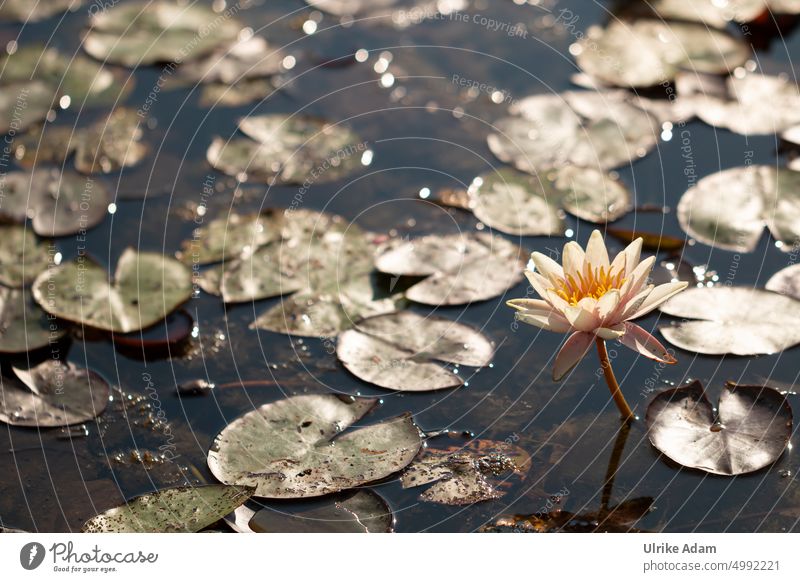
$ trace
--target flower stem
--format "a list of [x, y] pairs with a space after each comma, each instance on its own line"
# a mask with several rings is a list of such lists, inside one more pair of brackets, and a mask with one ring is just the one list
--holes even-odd
[[604, 340], [596, 336], [596, 343], [601, 366], [603, 370], [606, 382], [616, 405], [625, 421], [630, 421], [636, 418], [623, 395], [613, 372], [606, 348]]

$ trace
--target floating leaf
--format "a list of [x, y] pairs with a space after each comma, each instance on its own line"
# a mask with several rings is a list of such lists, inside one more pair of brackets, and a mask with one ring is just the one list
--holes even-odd
[[181, 487], [166, 489], [138, 497], [120, 506], [109, 510], [87, 521], [83, 526], [81, 532], [88, 533], [191, 533], [196, 532], [214, 523], [248, 500], [252, 494], [253, 488], [216, 485], [196, 487]]
[[401, 478], [403, 488], [415, 487], [433, 483], [420, 497], [423, 501], [452, 505], [464, 505], [501, 498], [511, 483], [510, 478], [524, 479], [531, 466], [530, 456], [520, 448], [505, 442], [479, 439], [471, 441], [463, 446], [452, 446], [442, 450], [430, 448], [424, 449], [420, 457], [405, 470]]
[[246, 79], [237, 82], [233, 85], [218, 83], [205, 84], [201, 90], [200, 103], [201, 107], [237, 107], [265, 99], [275, 91], [276, 87], [270, 79]]
[[159, 322], [191, 296], [192, 290], [191, 272], [186, 266], [176, 260], [157, 253], [144, 252], [139, 253], [128, 247], [119, 258], [113, 281], [110, 283], [105, 269], [83, 257], [52, 268], [42, 273], [33, 284], [33, 296], [44, 310], [63, 319], [104, 330], [125, 333], [139, 330]]
[[214, 168], [233, 176], [280, 184], [302, 184], [308, 180], [315, 184], [337, 180], [353, 172], [361, 166], [361, 155], [366, 146], [357, 135], [343, 125], [334, 125], [320, 119], [305, 116], [271, 114], [244, 118], [239, 122], [239, 129], [252, 139], [236, 138], [227, 141], [216, 137], [207, 151], [207, 159]]
[[742, 355], [771, 354], [779, 352], [800, 343], [800, 301], [774, 292], [740, 287], [700, 287], [687, 289], [660, 306], [661, 311], [672, 316], [696, 320], [677, 323], [671, 326], [663, 326], [659, 329], [667, 341], [680, 348], [704, 354], [729, 354]]
[[56, 427], [82, 423], [91, 420], [104, 411], [109, 401], [110, 387], [104, 379], [93, 371], [77, 367], [71, 363], [64, 364], [56, 360], [48, 360], [35, 367], [28, 369], [13, 368], [21, 383], [7, 378], [2, 378], [2, 398], [0, 398], [0, 420], [15, 426], [42, 427]]
[[109, 201], [109, 194], [104, 184], [94, 179], [69, 172], [62, 173], [56, 170], [36, 170], [32, 173], [22, 172], [11, 172], [5, 178], [4, 202], [0, 208], [0, 217], [13, 222], [24, 222], [27, 218], [31, 218], [34, 232], [41, 236], [55, 237], [64, 236], [86, 231], [100, 223], [106, 214]]
[[34, 169], [46, 164], [60, 165], [74, 152], [84, 131], [69, 125], [61, 126], [46, 124], [35, 127], [24, 134], [16, 137], [13, 148], [14, 158], [19, 166], [30, 169]]
[[684, 239], [668, 235], [665, 233], [651, 233], [638, 230], [628, 230], [609, 227], [605, 230], [608, 234], [626, 244], [630, 244], [635, 240], [641, 238], [642, 240], [643, 249], [655, 252], [672, 252], [681, 250], [685, 244]]
[[656, 119], [643, 110], [624, 101], [596, 92], [569, 92], [557, 95], [535, 95], [516, 102], [509, 108], [510, 117], [500, 119], [493, 125], [496, 131], [488, 136], [487, 143], [493, 154], [503, 162], [510, 163], [520, 170], [531, 173], [567, 166], [579, 166], [572, 170], [574, 176], [584, 168], [608, 170], [630, 163], [642, 157], [656, 146], [660, 128]]
[[650, 4], [653, 9], [661, 18], [700, 22], [707, 25], [723, 29], [727, 27], [732, 20], [741, 23], [752, 22], [764, 13], [777, 14], [795, 14], [800, 13], [800, 5], [792, 0], [734, 0], [730, 2], [720, 2], [716, 0], [653, 0]]
[[51, 262], [50, 245], [43, 244], [38, 241], [32, 231], [22, 226], [14, 225], [10, 226], [0, 226], [0, 284], [10, 287], [21, 287], [30, 283], [43, 271], [49, 267]]
[[249, 526], [255, 533], [388, 533], [393, 531], [394, 519], [390, 508], [382, 497], [368, 489], [361, 489], [353, 493], [325, 501], [319, 506], [294, 514], [287, 513], [284, 509], [271, 510], [266, 508], [256, 512], [249, 521]]
[[391, 240], [380, 250], [375, 262], [376, 267], [384, 273], [401, 276], [428, 277], [407, 290], [404, 296], [413, 301], [429, 305], [460, 305], [489, 299], [500, 295], [520, 281], [525, 264], [522, 249], [502, 238], [485, 233], [478, 234], [432, 235], [410, 240]]
[[[800, 122], [800, 90], [795, 82], [781, 77], [749, 73], [743, 76], [730, 76], [725, 80], [725, 93], [707, 93], [704, 89], [707, 83], [701, 82], [701, 90], [688, 93], [686, 89], [681, 90], [682, 84], [678, 85], [680, 102], [690, 107], [699, 118], [710, 125], [727, 129], [743, 135], [771, 135], [788, 129]], [[685, 73], [687, 77], [692, 73]]]
[[113, 339], [115, 346], [131, 349], [146, 350], [160, 350], [179, 344], [189, 338], [194, 326], [194, 321], [191, 315], [182, 308], [169, 314], [160, 324], [154, 325], [147, 329], [125, 334], [114, 334]]
[[147, 146], [140, 141], [143, 134], [140, 124], [141, 119], [135, 110], [127, 108], [117, 108], [107, 118], [96, 123], [82, 133], [75, 152], [75, 168], [82, 173], [109, 173], [125, 167], [133, 166], [141, 161], [148, 151]]
[[6, 21], [6, 20], [24, 23], [32, 23], [47, 19], [62, 12], [75, 10], [83, 4], [85, 0], [53, 0], [30, 2], [30, 0], [4, 0], [0, 5], [0, 20]]
[[779, 271], [769, 279], [765, 286], [767, 290], [789, 296], [800, 300], [800, 265], [796, 264], [785, 268]]
[[366, 22], [374, 21], [385, 22], [390, 22], [397, 27], [404, 28], [417, 23], [424, 17], [434, 18], [438, 15], [447, 15], [467, 8], [467, 0], [416, 0], [410, 5], [402, 0], [305, 0], [309, 5], [333, 15], [345, 17], [355, 17]]
[[233, 17], [238, 12], [239, 6], [217, 13], [209, 6], [198, 3], [183, 5], [165, 0], [140, 0], [110, 7], [92, 14], [89, 31], [82, 45], [86, 52], [101, 62], [118, 64], [130, 67], [153, 64], [160, 62], [178, 64], [198, 58], [236, 39], [243, 25]]
[[402, 391], [423, 391], [457, 387], [463, 384], [463, 378], [442, 367], [439, 363], [481, 367], [488, 365], [494, 354], [493, 344], [476, 329], [450, 320], [433, 317], [423, 317], [408, 310], [369, 318], [357, 323], [354, 329], [346, 331], [339, 336], [337, 347], [337, 357], [349, 371], [361, 379], [385, 388]]
[[753, 472], [768, 466], [781, 456], [791, 437], [793, 420], [791, 408], [783, 395], [774, 389], [766, 386], [746, 386], [728, 382], [722, 392], [716, 413], [700, 382], [695, 381], [686, 386], [662, 392], [655, 397], [648, 408], [646, 418], [651, 443], [666, 456], [680, 465], [720, 475], [736, 475]]
[[286, 56], [281, 49], [268, 44], [264, 38], [257, 36], [251, 36], [243, 40], [237, 40], [231, 44], [221, 47], [207, 56], [195, 61], [186, 63], [177, 69], [175, 78], [178, 83], [193, 85], [199, 83], [218, 83], [229, 86], [248, 78], [263, 78], [282, 72], [282, 61]]
[[576, 61], [584, 72], [603, 82], [624, 87], [648, 87], [671, 81], [681, 68], [706, 73], [724, 74], [743, 64], [750, 56], [750, 49], [744, 42], [725, 32], [708, 28], [703, 25], [692, 23], [668, 22], [652, 19], [639, 19], [632, 22], [615, 19], [604, 28], [594, 26], [589, 28], [585, 37], [578, 42], [579, 50]]
[[58, 341], [63, 337], [65, 331], [52, 317], [48, 317], [33, 301], [28, 291], [0, 287], [0, 354], [16, 354], [28, 352], [42, 348]]
[[236, 258], [244, 253], [248, 254], [268, 243], [281, 239], [285, 213], [281, 210], [267, 210], [258, 214], [243, 215], [232, 213], [225, 217], [212, 220], [202, 226], [195, 229], [191, 238], [182, 244], [179, 257], [185, 264], [205, 265]]
[[10, 84], [2, 87], [0, 91], [0, 134], [5, 134], [12, 130], [16, 133], [21, 132], [46, 118], [52, 106], [55, 95], [50, 86], [40, 81], [30, 81]]
[[[800, 172], [763, 165], [752, 165], [724, 170], [701, 179], [682, 196], [677, 209], [678, 218], [682, 228], [689, 234], [705, 244], [724, 249], [741, 252], [751, 252], [755, 249], [765, 226], [781, 244], [781, 249], [789, 253], [800, 236]], [[720, 192], [724, 192], [724, 203], [720, 203]]]
[[420, 449], [422, 442], [419, 431], [408, 414], [339, 434], [372, 410], [377, 400], [364, 398], [345, 398], [332, 394], [296, 396], [264, 405], [234, 420], [216, 437], [208, 456], [208, 463], [212, 473], [223, 483], [256, 486], [255, 496], [274, 498], [298, 498], [319, 496], [352, 488], [387, 477], [408, 465]]

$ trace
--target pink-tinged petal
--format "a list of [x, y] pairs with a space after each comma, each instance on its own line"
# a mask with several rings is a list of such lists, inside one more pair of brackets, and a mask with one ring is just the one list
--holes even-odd
[[680, 281], [676, 282], [663, 284], [656, 287], [649, 293], [638, 309], [624, 319], [634, 319], [645, 315], [653, 310], [678, 293], [684, 290], [688, 286], [688, 282]]
[[547, 290], [551, 288], [552, 284], [544, 277], [538, 273], [530, 271], [525, 271], [525, 274], [533, 288], [540, 297], [547, 300]]
[[559, 352], [554, 363], [553, 374], [553, 380], [559, 381], [585, 356], [594, 340], [595, 336], [590, 333], [577, 332], [570, 335]]
[[568, 305], [563, 313], [566, 318], [575, 330], [583, 332], [592, 332], [601, 325], [595, 312], [596, 304], [596, 300], [592, 298], [584, 298], [576, 305]]
[[565, 333], [572, 330], [570, 325], [562, 315], [554, 311], [546, 312], [548, 313], [535, 311], [527, 312], [516, 312], [515, 316], [518, 321], [549, 331], [560, 333]]
[[619, 324], [609, 327], [601, 327], [595, 330], [595, 334], [602, 339], [608, 341], [615, 340], [621, 337], [625, 334], [625, 328], [624, 324]]
[[579, 273], [583, 274], [583, 270], [585, 254], [583, 250], [578, 243], [571, 241], [564, 245], [562, 258], [563, 268], [565, 276], [571, 276], [575, 279], [577, 279]]
[[586, 249], [585, 256], [585, 260], [584, 264], [587, 269], [598, 269], [602, 268], [607, 272], [610, 265], [608, 254], [602, 235], [599, 230], [594, 230], [590, 236]]
[[664, 363], [673, 364], [677, 361], [664, 347], [659, 341], [638, 325], [627, 322], [625, 324], [625, 334], [618, 340], [624, 345], [651, 359]]
[[643, 239], [640, 237], [631, 242], [622, 252], [625, 257], [625, 270], [626, 276], [634, 271], [640, 260], [643, 243]]
[[552, 306], [547, 302], [540, 299], [520, 298], [518, 299], [513, 299], [506, 302], [506, 305], [520, 311], [529, 310], [539, 310], [552, 311]]
[[540, 252], [532, 252], [531, 259], [535, 266], [537, 271], [550, 281], [554, 285], [564, 280], [564, 273], [562, 267], [556, 262]]
[[646, 282], [654, 264], [655, 260], [655, 256], [650, 256], [637, 265], [626, 281], [622, 288], [623, 298], [631, 297], [638, 293]]
[[545, 299], [557, 310], [563, 313], [570, 307], [570, 304], [556, 293], [553, 289], [548, 289], [546, 292]]
[[621, 298], [620, 291], [613, 289], [605, 294], [597, 301], [596, 308], [597, 317], [602, 325], [610, 326], [617, 322], [610, 321], [615, 313], [620, 302]]

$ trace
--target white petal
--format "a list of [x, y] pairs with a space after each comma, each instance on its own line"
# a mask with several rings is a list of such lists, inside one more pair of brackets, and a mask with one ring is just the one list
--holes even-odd
[[599, 322], [595, 312], [596, 304], [596, 300], [591, 298], [584, 298], [576, 306], [568, 305], [563, 314], [575, 330], [585, 332], [592, 332], [599, 326]]
[[552, 284], [544, 277], [538, 273], [530, 271], [525, 271], [525, 274], [533, 288], [540, 297], [547, 300], [547, 290], [550, 289]]
[[542, 253], [536, 252], [532, 252], [531, 259], [535, 265], [537, 270], [553, 284], [557, 284], [564, 279], [564, 273], [562, 267], [557, 263]]
[[596, 303], [597, 316], [600, 321], [601, 325], [612, 325], [617, 322], [610, 321], [610, 319], [614, 314], [621, 300], [621, 296], [618, 290], [613, 289], [602, 296]]
[[515, 316], [517, 320], [527, 324], [535, 326], [545, 330], [560, 333], [565, 333], [571, 330], [571, 326], [563, 316], [555, 311], [551, 311], [547, 313], [539, 312], [517, 312]]
[[625, 319], [634, 319], [645, 315], [678, 293], [682, 291], [688, 286], [688, 282], [679, 281], [660, 285], [656, 287], [651, 291], [638, 309]]
[[607, 272], [610, 265], [607, 250], [602, 235], [599, 230], [594, 230], [591, 235], [586, 249], [584, 265], [588, 268], [595, 269], [604, 268]]
[[622, 252], [625, 257], [625, 274], [632, 273], [635, 268], [639, 263], [640, 259], [643, 242], [643, 240], [640, 236], [627, 246]]
[[584, 274], [583, 272], [585, 253], [578, 243], [571, 241], [564, 245], [562, 259], [564, 275], [568, 277], [570, 275], [577, 280], [578, 273]]
[[652, 269], [655, 260], [655, 256], [650, 256], [637, 265], [626, 281], [622, 288], [623, 298], [630, 297], [638, 293], [646, 282]]
[[638, 310], [655, 287], [652, 285], [648, 285], [647, 287], [634, 296], [624, 302], [624, 309], [619, 316], [619, 321], [625, 321], [631, 318], [629, 317]]
[[625, 334], [625, 328], [624, 324], [618, 324], [611, 327], [601, 327], [595, 330], [595, 334], [602, 339], [608, 341], [615, 340], [621, 337]]
[[529, 310], [545, 310], [549, 311], [553, 309], [548, 302], [540, 299], [522, 298], [507, 300], [506, 305], [520, 311]]

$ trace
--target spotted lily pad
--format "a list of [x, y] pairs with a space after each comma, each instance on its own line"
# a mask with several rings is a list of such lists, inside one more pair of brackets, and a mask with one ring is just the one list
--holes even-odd
[[660, 310], [666, 314], [691, 320], [660, 327], [661, 334], [672, 344], [683, 349], [705, 354], [729, 354], [741, 355], [774, 354], [800, 343], [800, 301], [771, 291], [740, 287], [698, 287], [688, 289], [661, 305]]
[[350, 431], [343, 432], [373, 409], [377, 399], [341, 397], [333, 394], [296, 396], [261, 406], [231, 422], [215, 439], [208, 456], [208, 463], [212, 473], [224, 483], [256, 487], [255, 496], [273, 498], [299, 498], [320, 496], [352, 488], [384, 478], [401, 470], [412, 461], [423, 443], [420, 434], [409, 413]]
[[767, 290], [786, 295], [794, 298], [800, 300], [800, 264], [794, 264], [779, 271], [769, 279], [765, 286]]
[[93, 14], [90, 20], [90, 29], [82, 45], [85, 51], [99, 61], [133, 67], [163, 62], [179, 64], [204, 56], [215, 49], [236, 39], [243, 25], [234, 17], [238, 11], [239, 6], [216, 13], [210, 6], [198, 3], [184, 5], [164, 0], [140, 0], [117, 5]]
[[50, 266], [51, 259], [50, 246], [39, 242], [32, 231], [22, 226], [12, 225], [10, 226], [0, 226], [0, 284], [10, 287], [21, 287], [30, 283], [43, 271]]
[[656, 118], [632, 104], [594, 92], [569, 92], [558, 95], [537, 95], [525, 98], [513, 104], [509, 109], [510, 116], [498, 120], [494, 125], [495, 131], [488, 136], [487, 142], [493, 154], [504, 162], [512, 164], [523, 172], [535, 173], [567, 165], [604, 170], [613, 169], [639, 159], [656, 146], [660, 129]]
[[119, 258], [113, 281], [109, 282], [106, 270], [84, 256], [52, 268], [40, 274], [32, 286], [34, 298], [45, 311], [63, 319], [104, 330], [123, 333], [140, 330], [161, 321], [170, 313], [191, 297], [192, 289], [191, 273], [188, 267], [176, 260], [157, 253], [145, 252], [139, 253], [128, 247]]
[[48, 317], [33, 301], [28, 291], [0, 287], [0, 354], [17, 354], [24, 353], [39, 349], [56, 342], [64, 335], [65, 331], [55, 320], [52, 316]]
[[191, 533], [196, 532], [214, 523], [248, 500], [252, 494], [252, 488], [217, 485], [196, 487], [181, 487], [165, 489], [138, 497], [92, 518], [83, 525], [82, 533]]
[[0, 420], [14, 426], [43, 427], [55, 427], [81, 423], [91, 420], [104, 411], [109, 401], [110, 391], [109, 385], [101, 376], [90, 370], [79, 368], [71, 363], [65, 364], [56, 360], [48, 360], [35, 367], [28, 369], [13, 368], [19, 382], [6, 378], [2, 378], [2, 398], [0, 398]]
[[356, 324], [355, 328], [344, 332], [339, 336], [337, 346], [337, 357], [349, 371], [361, 379], [385, 388], [401, 391], [427, 391], [461, 386], [464, 381], [460, 376], [442, 367], [439, 363], [445, 363], [475, 367], [483, 367], [489, 364], [494, 354], [493, 344], [476, 329], [453, 321], [436, 317], [424, 317], [408, 311], [399, 312], [368, 318]]
[[395, 239], [388, 242], [379, 250], [375, 263], [379, 271], [398, 276], [427, 277], [406, 290], [405, 296], [412, 301], [429, 305], [459, 305], [490, 299], [503, 293], [521, 280], [525, 263], [522, 249], [502, 238], [485, 233], [450, 235], [432, 235], [410, 240]]
[[249, 254], [264, 245], [281, 238], [284, 225], [284, 211], [269, 210], [258, 214], [247, 215], [232, 213], [225, 217], [214, 219], [194, 230], [191, 238], [181, 245], [180, 259], [186, 264], [207, 265], [229, 259], [234, 259], [244, 254]]
[[792, 432], [793, 417], [791, 408], [783, 395], [775, 389], [764, 386], [746, 386], [728, 382], [723, 389], [716, 412], [706, 395], [700, 382], [696, 380], [687, 386], [662, 392], [655, 397], [648, 408], [646, 418], [651, 443], [668, 458], [681, 465], [715, 474], [732, 476], [757, 471], [771, 464], [780, 457], [787, 445]]
[[109, 201], [109, 194], [104, 184], [98, 180], [73, 173], [42, 169], [29, 172], [11, 172], [5, 178], [4, 200], [0, 210], [0, 217], [11, 222], [24, 222], [27, 218], [31, 218], [34, 232], [40, 236], [57, 237], [83, 232], [97, 225], [105, 217]]
[[531, 457], [519, 447], [504, 442], [478, 439], [470, 442], [463, 446], [453, 446], [443, 449], [425, 448], [418, 459], [405, 470], [401, 478], [403, 488], [416, 487], [434, 483], [420, 495], [421, 500], [448, 505], [464, 505], [501, 498], [512, 483], [512, 479], [520, 480], [525, 478], [531, 466]]
[[[732, 251], [751, 252], [755, 249], [765, 226], [780, 243], [781, 249], [789, 253], [800, 236], [800, 172], [763, 165], [754, 165], [724, 170], [701, 179], [683, 195], [678, 205], [677, 214], [682, 228], [689, 234], [705, 244]], [[720, 192], [725, 192], [724, 204], [720, 204]]]
[[238, 178], [281, 184], [316, 184], [341, 179], [361, 167], [361, 157], [367, 146], [356, 134], [341, 124], [332, 124], [317, 118], [295, 115], [270, 114], [243, 118], [239, 124], [239, 129], [250, 138], [234, 138], [228, 141], [216, 137], [207, 151], [207, 159], [214, 168]]
[[41, 0], [34, 2], [27, 0], [4, 0], [0, 6], [0, 20], [4, 20], [15, 21], [25, 23], [30, 23], [42, 21], [58, 14], [70, 10], [75, 10], [83, 4], [85, 0]]
[[670, 22], [653, 19], [638, 19], [632, 22], [614, 19], [604, 28], [594, 26], [589, 28], [585, 37], [578, 42], [577, 63], [584, 72], [603, 82], [624, 87], [648, 87], [671, 81], [682, 68], [707, 73], [724, 74], [743, 64], [750, 56], [751, 52], [747, 44], [724, 31], [710, 29], [703, 25], [694, 23]]
[[55, 95], [50, 86], [40, 81], [29, 81], [9, 84], [0, 88], [0, 134], [5, 134], [11, 131], [18, 133], [45, 119], [51, 109]]
[[255, 512], [248, 522], [252, 532], [257, 533], [387, 533], [392, 532], [394, 525], [394, 517], [386, 501], [379, 495], [368, 489], [360, 489], [353, 493], [346, 493], [324, 501], [314, 507], [298, 513], [287, 513], [284, 508], [271, 509], [265, 508]]

